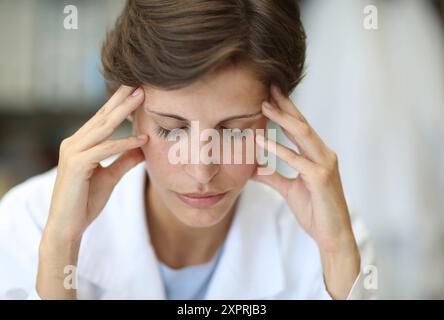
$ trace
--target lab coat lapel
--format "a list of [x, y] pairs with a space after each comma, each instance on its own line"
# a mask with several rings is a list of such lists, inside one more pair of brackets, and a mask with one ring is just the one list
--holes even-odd
[[90, 227], [88, 237], [82, 241], [81, 254], [79, 261], [79, 274], [84, 276], [104, 289], [103, 299], [165, 299], [165, 293], [155, 253], [150, 241], [146, 220], [144, 194], [144, 188], [147, 176], [143, 162], [126, 174], [115, 188], [104, 210], [97, 220]]
[[277, 227], [277, 212], [285, 203], [281, 197], [273, 190], [269, 190], [269, 187], [253, 181], [249, 181], [240, 196], [233, 221], [225, 243], [225, 247], [207, 293], [207, 299], [255, 299], [270, 298], [284, 289], [284, 276], [283, 263], [279, 248], [279, 235]]

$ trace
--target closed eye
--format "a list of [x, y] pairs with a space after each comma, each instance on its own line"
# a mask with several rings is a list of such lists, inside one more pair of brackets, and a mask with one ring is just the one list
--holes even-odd
[[[249, 134], [252, 129], [249, 128], [245, 129], [235, 128], [231, 128], [223, 126], [220, 126], [221, 134], [225, 137], [232, 137], [236, 139], [240, 139], [244, 136], [250, 135]], [[156, 132], [160, 138], [166, 139], [171, 134], [179, 134], [182, 130], [186, 130], [189, 128], [187, 127], [181, 127], [172, 129], [168, 129], [160, 126], [158, 124]]]
[[179, 128], [169, 129], [159, 126], [157, 126], [156, 132], [160, 138], [167, 139], [167, 137], [171, 134], [180, 133], [181, 131], [186, 129], [186, 127]]

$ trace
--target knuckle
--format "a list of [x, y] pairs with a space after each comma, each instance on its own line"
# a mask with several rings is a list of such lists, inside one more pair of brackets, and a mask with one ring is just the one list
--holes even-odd
[[108, 121], [106, 117], [103, 117], [99, 119], [97, 123], [98, 128], [99, 127], [103, 127], [106, 126], [106, 125]]
[[59, 150], [59, 154], [65, 154], [70, 148], [72, 142], [70, 137], [63, 139], [60, 144]]
[[100, 121], [99, 126], [103, 131], [104, 129], [105, 134], [110, 135], [114, 132], [115, 128], [115, 125], [114, 125], [112, 120], [108, 117], [105, 117]]
[[326, 160], [327, 158], [328, 167], [330, 170], [334, 170], [337, 167], [338, 163], [338, 157], [337, 153], [332, 150], [327, 148], [327, 153]]
[[302, 120], [299, 124], [299, 128], [301, 135], [307, 137], [311, 136], [312, 132], [311, 128], [306, 122], [302, 122]]
[[70, 138], [66, 138], [62, 140], [60, 144], [60, 148], [62, 149], [66, 149], [66, 148], [70, 141]]
[[109, 141], [107, 142], [102, 145], [103, 151], [107, 152], [111, 152], [116, 149], [117, 145], [118, 145], [117, 142], [111, 141]]
[[317, 178], [318, 182], [322, 184], [326, 184], [329, 180], [331, 175], [330, 172], [332, 172], [328, 169], [324, 168], [319, 168], [317, 172]]
[[115, 131], [115, 127], [110, 125], [109, 125], [105, 127], [104, 128], [104, 133], [107, 137], [111, 136], [114, 132]]
[[294, 155], [291, 151], [285, 148], [281, 149], [281, 150], [283, 158], [287, 163], [291, 163], [293, 161]]
[[331, 150], [330, 157], [330, 161], [333, 166], [336, 166], [338, 163], [338, 156], [336, 152], [332, 151]]
[[96, 113], [97, 116], [102, 116], [106, 114], [108, 110], [108, 107], [105, 105], [99, 109]]
[[292, 159], [293, 158], [293, 154], [290, 150], [286, 149], [283, 149], [284, 156], [288, 159]]
[[308, 123], [307, 119], [305, 117], [302, 113], [299, 113], [298, 117], [301, 122]]

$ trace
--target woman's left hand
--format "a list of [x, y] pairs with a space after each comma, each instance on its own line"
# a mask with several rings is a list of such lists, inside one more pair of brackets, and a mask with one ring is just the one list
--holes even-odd
[[297, 178], [287, 178], [276, 172], [270, 175], [258, 175], [257, 170], [252, 179], [265, 183], [277, 190], [286, 200], [301, 227], [314, 239], [320, 251], [326, 285], [330, 295], [334, 298], [346, 298], [360, 270], [360, 260], [359, 251], [352, 230], [350, 218], [343, 190], [339, 172], [337, 156], [322, 140], [288, 97], [284, 96], [276, 86], [271, 86], [271, 100], [263, 102], [262, 111], [266, 117], [282, 127], [287, 137], [298, 147], [299, 153], [260, 135], [256, 135], [256, 142], [263, 148], [275, 153], [280, 158], [300, 173]]

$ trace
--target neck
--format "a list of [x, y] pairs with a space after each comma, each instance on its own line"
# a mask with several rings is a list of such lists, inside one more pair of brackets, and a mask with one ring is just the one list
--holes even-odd
[[235, 205], [230, 211], [220, 222], [213, 226], [200, 228], [188, 226], [182, 222], [166, 207], [156, 191], [148, 181], [148, 176], [145, 189], [146, 199], [147, 217], [150, 239], [159, 260], [172, 268], [181, 268], [192, 265], [205, 263], [211, 260], [224, 241], [228, 232], [231, 222]]

